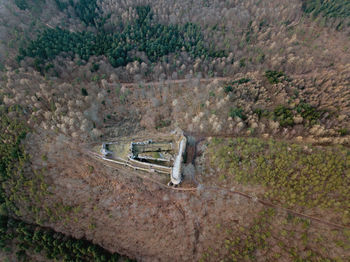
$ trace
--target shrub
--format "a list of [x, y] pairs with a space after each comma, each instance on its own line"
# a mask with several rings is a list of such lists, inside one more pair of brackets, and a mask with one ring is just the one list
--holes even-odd
[[225, 93], [229, 93], [233, 91], [233, 87], [230, 85], [228, 85], [224, 87], [224, 91]]
[[91, 72], [97, 72], [99, 69], [99, 64], [93, 63], [90, 69]]
[[281, 78], [286, 76], [285, 75], [282, 71], [273, 71], [269, 70], [265, 72], [265, 76], [269, 82], [269, 83], [274, 84], [280, 83], [281, 82]]
[[232, 84], [238, 84], [238, 85], [250, 82], [252, 80], [248, 78], [242, 78], [237, 80], [232, 82]]
[[258, 117], [260, 119], [263, 117], [268, 117], [270, 113], [269, 110], [265, 109], [255, 108], [257, 109], [253, 109], [253, 113], [255, 113]]
[[243, 58], [239, 60], [239, 66], [241, 67], [245, 67], [246, 65], [246, 60], [247, 59]]
[[161, 119], [158, 121], [157, 120], [156, 129], [158, 129], [170, 126], [171, 124], [171, 120], [167, 120]]
[[274, 120], [277, 120], [282, 127], [293, 126], [294, 124], [293, 115], [293, 111], [289, 108], [286, 107], [282, 105], [279, 106], [275, 108], [273, 113], [274, 115]]
[[350, 134], [350, 131], [348, 129], [344, 128], [338, 130], [340, 136], [345, 136]]
[[261, 53], [260, 52], [256, 58], [256, 61], [261, 64], [265, 61], [265, 54]]
[[318, 110], [314, 107], [307, 103], [301, 103], [296, 107], [296, 111], [305, 119], [309, 121], [310, 121], [311, 124], [315, 124], [319, 119], [321, 115], [321, 111]]
[[16, 0], [14, 1], [17, 7], [22, 10], [27, 10], [25, 9], [29, 8], [29, 6], [26, 0]]
[[81, 94], [84, 96], [88, 96], [88, 93], [86, 89], [84, 88], [81, 89]]
[[242, 119], [242, 120], [246, 120], [247, 118], [242, 108], [231, 108], [229, 114], [230, 117], [235, 118], [233, 117], [238, 117]]

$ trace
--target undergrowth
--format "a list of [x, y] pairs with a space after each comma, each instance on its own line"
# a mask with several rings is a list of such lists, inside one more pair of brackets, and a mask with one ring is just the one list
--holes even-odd
[[348, 261], [350, 257], [346, 251], [349, 247], [350, 235], [350, 230], [331, 230], [323, 228], [318, 228], [317, 232], [314, 231], [315, 225], [309, 220], [294, 216], [291, 214], [278, 214], [274, 208], [265, 208], [257, 214], [254, 220], [250, 225], [236, 224], [229, 224], [225, 227], [221, 227], [224, 231], [226, 238], [221, 245], [225, 247], [226, 251], [218, 253], [213, 247], [204, 253], [200, 261], [238, 261], [303, 261]]
[[302, 145], [272, 140], [267, 141], [256, 138], [236, 138], [234, 139], [215, 139], [211, 142], [209, 147], [210, 153], [210, 163], [212, 167], [220, 168], [220, 172], [225, 174], [224, 178], [221, 183], [229, 183], [234, 181], [243, 184], [263, 185], [266, 191], [264, 197], [277, 204], [281, 204], [290, 207], [300, 206], [312, 208], [315, 207], [333, 210], [342, 215], [342, 224], [350, 224], [350, 151], [342, 147], [334, 147], [322, 148], [310, 146], [306, 148]]

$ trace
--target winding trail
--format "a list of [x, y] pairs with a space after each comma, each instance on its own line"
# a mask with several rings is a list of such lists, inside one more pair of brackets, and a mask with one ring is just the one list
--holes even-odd
[[[319, 218], [311, 216], [280, 206], [258, 198], [245, 193], [240, 191], [232, 190], [227, 188], [221, 187], [208, 187], [201, 185], [204, 187], [200, 190], [210, 190], [215, 192], [220, 193], [235, 195], [239, 195], [248, 199], [254, 202], [257, 202], [265, 206], [272, 207], [280, 211], [293, 214], [293, 215], [309, 219], [315, 222], [339, 229], [350, 229], [350, 227], [338, 224], [323, 220]], [[169, 190], [187, 192], [195, 192], [199, 191], [199, 187], [180, 188], [174, 187], [169, 186], [149, 177], [149, 176], [144, 175], [139, 172], [135, 172], [128, 169], [126, 173], [134, 175], [142, 179], [149, 181]], [[102, 162], [106, 166], [113, 168], [121, 169], [121, 166], [116, 164], [106, 162], [100, 155], [96, 153], [91, 151], [86, 151], [87, 155]]]
[[214, 77], [212, 78], [199, 78], [201, 79], [195, 78], [185, 79], [171, 80], [157, 81], [147, 82], [135, 83], [125, 82], [121, 82], [120, 85], [126, 87], [130, 87], [142, 85], [145, 86], [155, 86], [171, 84], [179, 84], [186, 83], [192, 81], [199, 81], [200, 83], [204, 83], [214, 81], [214, 80], [221, 81], [232, 81], [236, 79], [237, 78], [227, 77]]

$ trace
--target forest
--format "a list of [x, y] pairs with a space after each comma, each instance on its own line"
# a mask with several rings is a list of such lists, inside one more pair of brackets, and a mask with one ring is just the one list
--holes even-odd
[[[311, 152], [304, 151], [303, 147], [297, 144], [289, 144], [273, 140], [264, 141], [256, 138], [238, 138], [236, 139], [214, 139], [211, 148], [213, 153], [211, 161], [226, 170], [227, 174], [223, 182], [229, 183], [229, 181], [235, 180], [241, 183], [260, 184], [268, 188], [264, 197], [273, 201], [279, 201], [290, 207], [301, 206], [331, 208], [341, 213], [344, 223], [350, 221], [350, 215], [347, 211], [347, 200], [349, 196], [349, 186], [350, 180], [346, 175], [349, 171], [349, 151], [345, 148], [322, 149], [314, 147]], [[240, 170], [240, 163], [244, 163], [249, 173], [245, 170]], [[236, 153], [231, 156], [226, 154], [228, 151]], [[333, 195], [333, 192], [337, 192], [337, 196]], [[322, 174], [317, 171], [322, 170]], [[329, 183], [325, 183], [326, 179]]]
[[0, 248], [9, 251], [8, 243], [12, 241], [16, 243], [17, 247], [16, 254], [18, 261], [28, 261], [27, 251], [32, 250], [36, 253], [41, 253], [45, 254], [46, 258], [50, 260], [60, 260], [68, 262], [73, 261], [117, 262], [121, 258], [125, 259], [122, 261], [133, 261], [116, 254], [118, 253], [111, 254], [102, 248], [86, 240], [80, 239], [75, 239], [49, 229], [25, 223], [25, 222], [4, 216], [0, 216]]
[[1, 214], [7, 214], [10, 210], [15, 208], [15, 204], [9, 199], [7, 193], [5, 189], [4, 183], [13, 177], [23, 172], [24, 164], [28, 159], [21, 144], [21, 140], [24, 139], [29, 129], [27, 125], [25, 125], [24, 121], [19, 118], [10, 118], [8, 115], [9, 112], [15, 112], [21, 114], [22, 110], [20, 106], [13, 106], [9, 108], [2, 106], [0, 107], [1, 125], [1, 138], [3, 141], [7, 141], [7, 143], [1, 143], [0, 148], [1, 155], [0, 162], [1, 187], [0, 196]]
[[[350, 6], [349, 1], [305, 0], [50, 0], [0, 0], [0, 261], [134, 261], [238, 261], [330, 261], [343, 262], [350, 261], [350, 164]], [[175, 188], [168, 184], [170, 176], [135, 169], [109, 161], [100, 150], [104, 143], [122, 141], [127, 146], [109, 157], [117, 159], [129, 149], [129, 141], [148, 141], [173, 135], [175, 130], [185, 134], [187, 141], [182, 167], [182, 183]], [[162, 157], [172, 165], [173, 160], [166, 154], [157, 154], [156, 158]]]
[[[13, 198], [13, 194], [9, 194], [11, 181], [18, 181], [16, 185], [29, 185], [36, 182], [28, 174], [24, 176], [24, 170], [28, 168], [29, 156], [26, 152], [21, 142], [26, 136], [30, 129], [24, 120], [23, 108], [17, 105], [8, 108], [2, 105], [0, 108], [1, 130], [0, 135], [1, 141], [7, 141], [0, 144], [0, 250], [7, 252], [15, 252], [19, 261], [28, 261], [27, 252], [34, 250], [35, 253], [40, 253], [45, 254], [46, 258], [52, 260], [63, 259], [63, 261], [118, 261], [122, 258], [126, 261], [132, 261], [116, 253], [112, 254], [99, 246], [92, 243], [86, 240], [76, 239], [40, 226], [28, 224], [20, 220], [13, 218], [13, 214], [19, 214], [16, 199]], [[17, 187], [10, 189], [14, 194], [21, 195], [20, 188]], [[8, 117], [10, 112], [15, 113], [15, 117]], [[11, 247], [16, 249], [11, 251]], [[14, 193], [12, 189], [15, 189]]]
[[[205, 47], [200, 27], [191, 23], [187, 23], [184, 25], [164, 25], [154, 22], [152, 12], [150, 6], [136, 6], [138, 18], [129, 25], [121, 25], [122, 31], [119, 33], [110, 33], [104, 32], [101, 27], [97, 34], [89, 32], [72, 32], [58, 28], [54, 29], [49, 28], [40, 33], [36, 40], [32, 41], [25, 49], [21, 48], [19, 51], [18, 62], [27, 56], [35, 58], [35, 67], [40, 71], [42, 71], [46, 62], [51, 60], [63, 52], [72, 58], [77, 55], [82, 59], [87, 61], [90, 56], [98, 56], [105, 55], [113, 67], [123, 66], [135, 60], [142, 61], [140, 57], [130, 54], [130, 51], [134, 50], [144, 52], [151, 62], [155, 62], [165, 55], [183, 50], [187, 52], [194, 57], [221, 57], [225, 55], [225, 51], [217, 51], [209, 50]], [[83, 16], [83, 21], [90, 21], [89, 14]]]
[[325, 0], [303, 0], [303, 4], [302, 7], [304, 12], [308, 13], [312, 13], [313, 16], [316, 17], [320, 15], [331, 18], [346, 18], [350, 17], [350, 1], [336, 0], [329, 1]]

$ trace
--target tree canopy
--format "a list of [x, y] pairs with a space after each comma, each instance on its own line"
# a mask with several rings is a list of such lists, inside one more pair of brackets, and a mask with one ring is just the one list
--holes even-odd
[[[26, 223], [20, 220], [12, 218], [12, 212], [16, 210], [15, 204], [6, 190], [5, 184], [12, 179], [18, 180], [25, 179], [23, 175], [25, 164], [28, 163], [28, 157], [21, 142], [25, 138], [29, 128], [22, 117], [24, 109], [17, 105], [6, 107], [1, 105], [0, 108], [0, 197], [0, 249], [6, 250], [6, 247], [16, 243], [16, 253], [19, 261], [27, 261], [26, 256], [26, 250], [32, 249], [37, 253], [43, 252], [47, 259], [70, 261], [117, 261], [121, 256], [116, 253], [112, 254], [101, 247], [83, 239], [76, 239], [46, 228]], [[11, 118], [9, 113], [12, 113]]]
[[326, 17], [335, 18], [346, 18], [350, 17], [350, 1], [338, 0], [334, 0], [330, 1], [326, 0], [303, 0], [302, 10], [307, 13], [312, 13], [314, 17], [321, 15]]
[[90, 56], [105, 55], [113, 67], [125, 66], [127, 63], [141, 59], [130, 54], [131, 49], [132, 50], [145, 52], [148, 58], [151, 62], [155, 62], [165, 55], [183, 50], [187, 52], [194, 57], [207, 56], [224, 56], [224, 51], [210, 51], [205, 47], [200, 26], [191, 23], [187, 23], [183, 25], [164, 25], [153, 21], [153, 15], [149, 6], [140, 6], [136, 7], [137, 17], [134, 22], [124, 26], [122, 32], [108, 33], [103, 30], [95, 34], [91, 32], [72, 32], [59, 28], [52, 29], [48, 28], [41, 32], [35, 40], [30, 42], [27, 48], [19, 50], [18, 62], [27, 56], [35, 58], [36, 62], [38, 68], [42, 68], [45, 62], [53, 59], [58, 55], [64, 53], [72, 57], [77, 54], [82, 60], [88, 60]]

